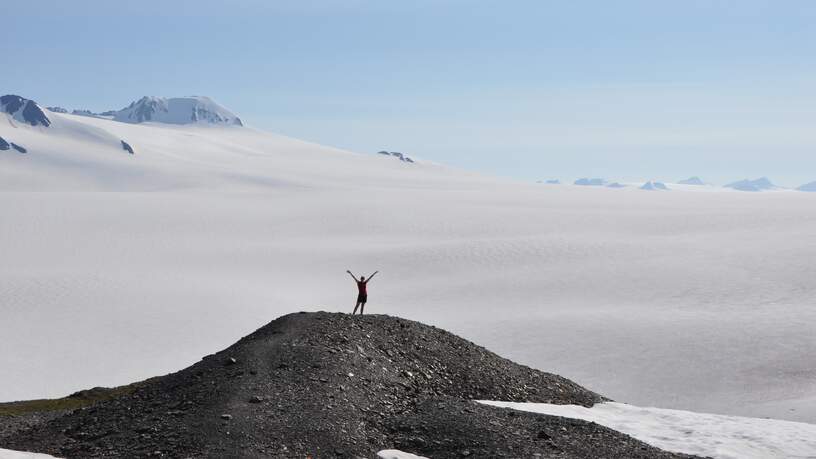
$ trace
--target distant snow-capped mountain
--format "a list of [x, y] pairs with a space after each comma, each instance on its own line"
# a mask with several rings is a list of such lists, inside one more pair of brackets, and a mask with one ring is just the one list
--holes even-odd
[[805, 184], [797, 188], [798, 191], [812, 192], [816, 192], [816, 181]]
[[15, 120], [22, 123], [26, 123], [35, 126], [41, 125], [46, 127], [50, 126], [51, 122], [43, 109], [34, 101], [15, 95], [5, 95], [0, 97], [0, 112], [9, 114]]
[[668, 188], [664, 183], [660, 182], [649, 181], [640, 187], [640, 189], [645, 190], [655, 191], [660, 190], [668, 190]]
[[46, 110], [43, 118], [26, 116], [39, 105], [24, 99], [4, 97], [4, 106], [10, 113], [0, 111], [0, 191], [145, 191], [179, 189], [261, 189], [271, 187], [306, 187], [345, 186], [350, 182], [385, 185], [395, 182], [425, 184], [429, 181], [471, 180], [470, 175], [420, 161], [408, 167], [408, 157], [389, 154], [390, 160], [354, 153], [240, 126], [235, 115], [200, 98], [187, 100], [186, 108], [172, 100], [143, 99], [124, 110], [115, 112], [75, 111], [48, 103], [54, 110]]
[[132, 103], [126, 108], [112, 113], [114, 120], [129, 123], [156, 122], [172, 124], [195, 124], [199, 123], [208, 124], [231, 125], [243, 126], [242, 121], [232, 112], [207, 97], [199, 96], [172, 98], [152, 97], [146, 96]]
[[586, 186], [603, 186], [607, 183], [604, 179], [598, 178], [580, 178], [574, 182], [575, 185]]
[[679, 181], [678, 184], [699, 186], [706, 185], [706, 183], [702, 181], [699, 177], [695, 176], [694, 176], [687, 179]]
[[747, 179], [727, 184], [725, 187], [734, 189], [740, 191], [749, 191], [754, 192], [779, 188], [766, 177], [753, 180]]

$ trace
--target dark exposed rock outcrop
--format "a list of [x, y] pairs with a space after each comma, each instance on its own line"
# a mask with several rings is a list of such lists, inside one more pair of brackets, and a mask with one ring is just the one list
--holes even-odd
[[135, 154], [133, 148], [128, 143], [123, 140], [121, 140], [121, 142], [122, 148], [130, 154]]
[[404, 162], [412, 163], [416, 162], [413, 159], [406, 155], [400, 152], [390, 152], [383, 150], [384, 151], [379, 151], [378, 154], [387, 156], [391, 156], [396, 158]]
[[40, 126], [50, 127], [51, 121], [40, 106], [34, 101], [15, 95], [5, 95], [0, 97], [0, 112], [4, 112], [10, 114], [18, 121], [26, 123], [35, 126]]

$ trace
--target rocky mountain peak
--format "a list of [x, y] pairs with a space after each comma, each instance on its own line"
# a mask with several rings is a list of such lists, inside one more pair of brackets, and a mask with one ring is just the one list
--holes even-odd
[[51, 122], [43, 109], [35, 102], [17, 95], [5, 95], [0, 97], [0, 111], [11, 115], [13, 119], [23, 123], [29, 124], [32, 126], [42, 126], [47, 127], [51, 125]]
[[233, 113], [206, 96], [196, 96], [172, 98], [145, 96], [121, 110], [112, 112], [113, 119], [122, 122], [132, 123], [155, 122], [173, 124], [209, 124], [243, 126], [243, 122]]

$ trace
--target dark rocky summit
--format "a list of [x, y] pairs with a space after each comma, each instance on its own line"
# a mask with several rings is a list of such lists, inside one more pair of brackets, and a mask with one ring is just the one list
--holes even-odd
[[195, 96], [172, 98], [168, 98], [149, 96], [145, 96], [121, 110], [105, 112], [99, 115], [110, 116], [117, 121], [131, 123], [141, 123], [150, 121], [174, 124], [202, 123], [239, 126], [243, 126], [242, 120], [225, 108], [219, 105], [209, 98], [204, 96]]
[[50, 126], [51, 122], [41, 107], [31, 100], [15, 95], [5, 95], [0, 97], [0, 111], [10, 114], [17, 120], [35, 126], [41, 125], [46, 127]]
[[605, 399], [562, 377], [516, 364], [438, 328], [390, 316], [357, 316], [322, 312], [292, 314], [279, 318], [242, 339], [238, 343], [179, 372], [140, 383], [122, 395], [31, 426], [18, 427], [0, 438], [0, 447], [48, 453], [69, 458], [104, 457], [178, 457], [373, 458], [378, 450], [394, 448], [433, 458], [587, 458], [594, 457], [661, 458], [688, 457], [658, 450], [623, 434], [589, 422], [488, 407], [472, 401], [483, 399], [592, 405]]

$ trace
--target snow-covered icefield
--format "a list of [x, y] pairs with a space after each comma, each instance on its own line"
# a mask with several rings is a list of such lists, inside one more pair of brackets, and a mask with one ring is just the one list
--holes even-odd
[[[0, 135], [29, 148], [28, 155], [0, 151], [0, 338], [0, 366], [8, 370], [0, 380], [0, 400], [54, 397], [92, 386], [121, 384], [177, 370], [227, 345], [279, 315], [296, 310], [350, 311], [357, 292], [345, 269], [359, 275], [381, 270], [371, 285], [368, 312], [394, 314], [447, 328], [514, 360], [563, 375], [616, 400], [637, 405], [816, 422], [816, 208], [816, 195], [804, 193], [735, 193], [654, 192], [524, 184], [463, 173], [432, 164], [407, 164], [390, 157], [353, 154], [247, 129], [136, 125], [53, 113], [51, 131], [0, 122]], [[122, 153], [120, 138], [133, 145], [136, 155]]]

